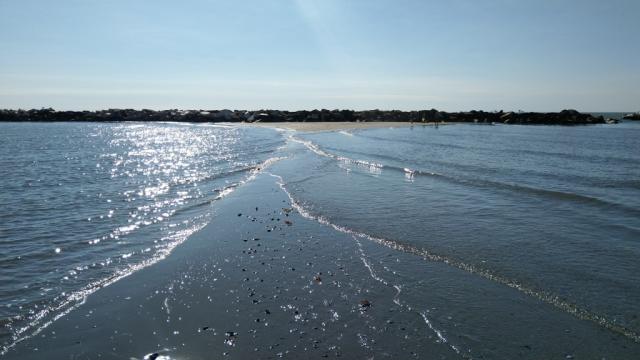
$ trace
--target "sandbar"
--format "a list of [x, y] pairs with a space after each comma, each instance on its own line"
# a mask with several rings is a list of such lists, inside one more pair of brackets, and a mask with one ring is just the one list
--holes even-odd
[[395, 127], [404, 127], [430, 125], [434, 125], [436, 123], [421, 123], [399, 122], [385, 122], [381, 121], [379, 122], [261, 122], [249, 123], [248, 125], [263, 127], [300, 131], [332, 131], [358, 129], [382, 128]]

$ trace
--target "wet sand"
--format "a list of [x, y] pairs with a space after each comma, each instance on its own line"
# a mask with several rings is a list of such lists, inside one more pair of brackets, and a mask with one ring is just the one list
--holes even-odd
[[638, 344], [587, 321], [582, 321], [512, 289], [440, 263], [429, 262], [417, 256], [397, 251], [320, 223], [296, 211], [274, 177], [263, 174], [213, 206], [215, 214], [211, 223], [180, 246], [166, 259], [96, 292], [85, 303], [32, 338], [17, 344], [4, 358], [11, 359], [197, 359], [224, 358], [243, 359], [302, 358], [399, 358], [403, 359], [538, 358], [631, 358], [640, 351]]
[[263, 123], [258, 122], [249, 124], [248, 125], [260, 127], [275, 128], [300, 131], [331, 131], [342, 130], [363, 129], [378, 128], [399, 127], [422, 126], [435, 125], [435, 123], [425, 123], [393, 122], [285, 122]]

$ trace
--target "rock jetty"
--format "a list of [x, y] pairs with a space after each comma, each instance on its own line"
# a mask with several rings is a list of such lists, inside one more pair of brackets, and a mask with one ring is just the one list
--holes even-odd
[[434, 109], [417, 111], [377, 110], [356, 111], [350, 110], [332, 110], [292, 111], [270, 110], [247, 111], [243, 110], [154, 110], [114, 109], [95, 111], [59, 111], [49, 108], [26, 110], [0, 110], [0, 122], [54, 122], [58, 121], [77, 122], [120, 122], [124, 121], [143, 122], [163, 121], [184, 122], [346, 122], [352, 121], [367, 122], [441, 122], [454, 123], [458, 122], [486, 124], [498, 123], [505, 124], [568, 125], [604, 124], [608, 122], [601, 116], [595, 116], [573, 110], [546, 113], [530, 112], [506, 112], [500, 111], [492, 112], [480, 111], [458, 112], [445, 112]]

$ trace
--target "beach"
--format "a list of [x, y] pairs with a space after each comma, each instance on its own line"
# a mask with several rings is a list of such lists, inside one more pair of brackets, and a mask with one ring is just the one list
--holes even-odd
[[443, 360], [640, 360], [640, 116], [639, 27], [640, 1], [381, 1], [304, 0], [286, 1], [124, 1], [1, 1], [0, 44], [0, 360], [406, 359]]
[[[0, 283], [4, 332], [1, 359], [73, 358], [78, 359], [339, 358], [494, 359], [631, 359], [640, 352], [636, 296], [638, 292], [636, 230], [639, 207], [635, 181], [639, 154], [608, 146], [614, 138], [624, 150], [635, 146], [636, 124], [575, 128], [467, 125], [390, 127], [363, 129], [276, 131], [271, 127], [219, 124], [4, 124], [4, 152], [16, 155], [3, 161], [17, 170], [0, 180], [11, 200], [2, 208], [8, 242], [2, 262], [6, 281]], [[16, 151], [26, 145], [48, 151]]]
[[406, 122], [378, 122], [372, 121], [374, 122], [256, 122], [247, 124], [251, 126], [301, 131], [327, 131], [346, 130], [367, 129], [380, 128], [403, 127], [434, 125], [436, 123], [422, 123], [418, 122], [414, 123]]
[[[354, 234], [346, 233], [301, 214], [281, 186], [280, 178], [264, 174], [223, 201], [211, 223], [176, 249], [167, 259], [133, 274], [97, 292], [72, 311], [29, 339], [20, 342], [4, 356], [8, 359], [74, 358], [79, 359], [175, 359], [236, 358], [401, 358], [512, 358], [522, 356], [529, 358], [593, 358], [600, 355], [610, 358], [631, 358], [639, 349], [638, 345], [603, 330], [593, 323], [582, 321], [516, 291], [488, 281], [478, 281], [473, 275], [409, 254], [398, 252]], [[462, 335], [455, 332], [456, 322], [471, 322], [473, 331]], [[503, 346], [495, 347], [482, 345], [498, 335]], [[471, 307], [474, 317], [462, 318], [458, 312]], [[451, 287], [460, 289], [443, 299], [441, 294]], [[415, 275], [410, 281], [401, 283], [403, 277], [411, 272]], [[543, 320], [546, 326], [530, 326]]]

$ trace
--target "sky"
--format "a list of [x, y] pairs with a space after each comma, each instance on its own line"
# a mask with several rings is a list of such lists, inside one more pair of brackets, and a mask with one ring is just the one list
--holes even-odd
[[33, 108], [52, 107], [58, 110], [91, 110], [111, 108], [190, 109], [378, 109], [420, 110], [434, 108], [447, 111], [493, 110], [556, 111], [569, 108], [585, 111], [640, 111], [640, 0], [226, 0], [0, 0], [0, 108]]

